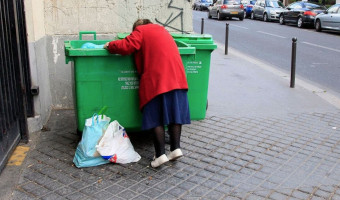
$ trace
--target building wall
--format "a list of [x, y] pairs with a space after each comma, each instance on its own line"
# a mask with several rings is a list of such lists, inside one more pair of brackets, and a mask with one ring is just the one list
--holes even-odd
[[[49, 116], [51, 109], [74, 109], [72, 64], [65, 64], [64, 47], [64, 41], [69, 40], [78, 40], [78, 35], [79, 31], [97, 31], [97, 39], [109, 40], [114, 38], [117, 33], [124, 32], [131, 32], [133, 22], [139, 18], [147, 18], [156, 23], [163, 25], [171, 32], [192, 32], [192, 19], [191, 2], [187, 0], [159, 0], [155, 1], [145, 0], [67, 0], [25, 0], [25, 5], [29, 47], [30, 60], [32, 79], [32, 84], [39, 86], [40, 94], [34, 98], [35, 114], [34, 118], [29, 119], [29, 126], [30, 132], [38, 130], [45, 124]], [[90, 36], [85, 39], [93, 39]]]

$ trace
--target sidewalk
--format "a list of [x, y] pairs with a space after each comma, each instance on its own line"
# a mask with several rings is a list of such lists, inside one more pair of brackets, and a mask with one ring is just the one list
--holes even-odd
[[[76, 133], [74, 110], [54, 110], [44, 132], [37, 133], [32, 137], [31, 148], [22, 167], [11, 174], [19, 180], [13, 187], [12, 196], [1, 195], [1, 199], [170, 199], [336, 199], [340, 199], [340, 110], [316, 94], [298, 85], [293, 89], [289, 88], [289, 81], [270, 71], [265, 70], [261, 63], [251, 62], [232, 49], [227, 57], [221, 49], [217, 49], [212, 55], [209, 91], [209, 106], [206, 119], [201, 121], [193, 121], [191, 125], [184, 125], [182, 135], [182, 148], [185, 156], [178, 161], [170, 162], [159, 168], [153, 169], [148, 165], [153, 156], [152, 137], [147, 133], [128, 133], [136, 150], [143, 158], [137, 163], [122, 165], [109, 164], [91, 168], [77, 169], [72, 162], [75, 150], [80, 137]], [[1, 176], [1, 182], [10, 183], [9, 175], [3, 173], [12, 171], [6, 168]]]

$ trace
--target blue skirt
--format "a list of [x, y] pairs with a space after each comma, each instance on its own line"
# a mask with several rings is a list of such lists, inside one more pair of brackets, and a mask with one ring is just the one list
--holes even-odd
[[187, 95], [187, 90], [173, 90], [159, 95], [158, 95], [145, 105], [142, 110], [142, 130], [148, 130], [156, 127], [161, 126], [172, 124], [189, 124], [191, 123], [190, 119], [189, 106]]

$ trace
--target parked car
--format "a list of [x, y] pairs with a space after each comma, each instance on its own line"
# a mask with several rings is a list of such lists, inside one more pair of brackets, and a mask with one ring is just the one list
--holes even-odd
[[284, 11], [283, 7], [284, 7], [282, 3], [280, 1], [276, 0], [258, 0], [255, 4], [252, 10], [251, 15], [251, 19], [255, 19], [259, 18], [266, 22], [269, 21], [278, 21], [279, 19], [280, 14]]
[[315, 21], [315, 27], [316, 31], [321, 31], [324, 29], [340, 31], [340, 4], [336, 4], [328, 8], [324, 13], [320, 13], [320, 14], [316, 16]]
[[236, 17], [240, 19], [242, 21], [244, 18], [244, 8], [242, 4], [233, 0], [217, 0], [213, 5], [208, 8], [208, 18], [216, 18], [219, 20], [223, 20], [221, 19], [227, 18], [231, 19], [232, 17]]
[[248, 2], [250, 3], [246, 5], [244, 9], [245, 12], [244, 17], [245, 18], [247, 18], [251, 16], [251, 14], [253, 7], [255, 4], [257, 0], [251, 0]]
[[196, 0], [193, 5], [193, 9], [196, 10], [201, 10], [199, 11], [208, 10], [208, 8], [212, 3], [213, 5], [213, 1], [211, 0]]
[[284, 11], [280, 14], [279, 21], [281, 25], [286, 23], [290, 23], [297, 24], [298, 27], [301, 28], [306, 25], [314, 25], [314, 20], [316, 15], [325, 11], [326, 7], [322, 5], [318, 5], [318, 4], [300, 1], [291, 4], [286, 7]]

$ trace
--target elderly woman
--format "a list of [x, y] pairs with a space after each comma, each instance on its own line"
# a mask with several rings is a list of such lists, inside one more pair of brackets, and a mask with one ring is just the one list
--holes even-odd
[[[157, 167], [170, 160], [175, 160], [183, 155], [180, 146], [181, 129], [183, 124], [190, 124], [190, 118], [187, 94], [188, 88], [184, 67], [176, 44], [173, 38], [165, 28], [159, 25], [151, 23], [149, 19], [139, 19], [134, 23], [132, 33], [125, 38], [121, 40], [112, 41], [105, 44], [103, 47], [113, 54], [128, 55], [134, 53], [136, 67], [140, 77], [139, 95], [140, 103], [140, 108], [142, 112], [142, 130], [152, 130], [154, 138], [155, 155], [154, 159], [151, 163], [151, 167]], [[170, 136], [170, 153], [165, 156], [165, 130], [164, 126], [168, 126], [168, 132]]]

